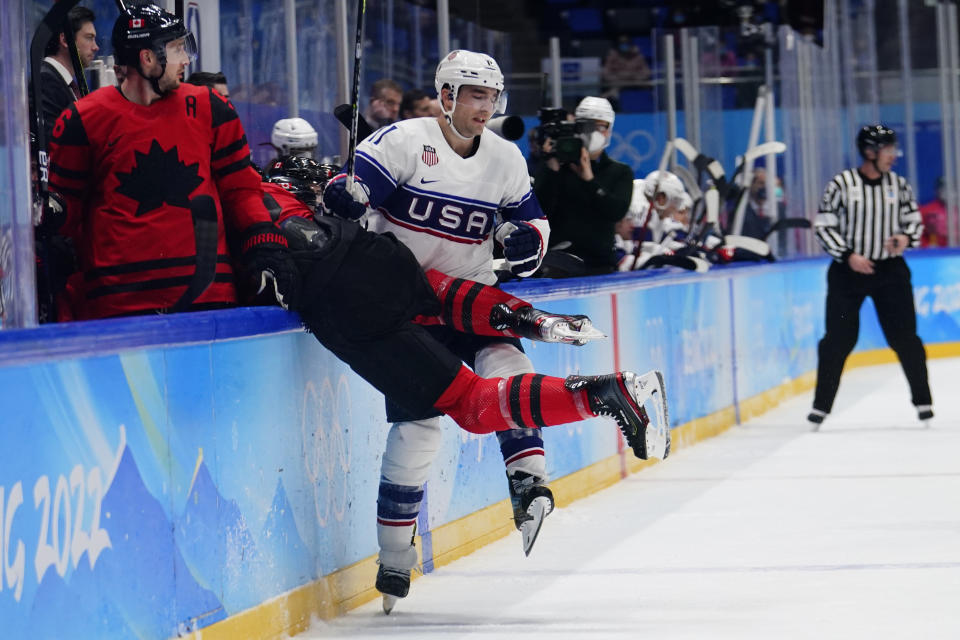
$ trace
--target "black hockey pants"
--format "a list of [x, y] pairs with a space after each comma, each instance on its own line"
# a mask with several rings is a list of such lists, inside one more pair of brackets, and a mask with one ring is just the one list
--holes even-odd
[[329, 237], [321, 247], [309, 252], [297, 252], [298, 264], [304, 276], [303, 302], [299, 311], [302, 319], [318, 341], [393, 402], [410, 412], [421, 413], [432, 411], [434, 403], [453, 381], [462, 366], [460, 359], [438, 342], [421, 326], [411, 321], [419, 314], [434, 315], [440, 312], [440, 304], [413, 254], [391, 234], [376, 234], [365, 231], [356, 224], [331, 218], [319, 220]]
[[875, 262], [875, 274], [868, 275], [856, 273], [846, 264], [833, 262], [829, 268], [827, 277], [828, 287], [826, 302], [826, 334], [819, 343], [817, 380], [813, 408], [827, 413], [831, 412], [845, 361], [857, 342], [859, 331], [860, 308], [866, 296], [872, 297], [885, 339], [898, 357], [908, 381], [914, 406], [931, 404], [924, 346], [916, 332], [916, 316], [909, 268], [903, 258], [892, 258]]

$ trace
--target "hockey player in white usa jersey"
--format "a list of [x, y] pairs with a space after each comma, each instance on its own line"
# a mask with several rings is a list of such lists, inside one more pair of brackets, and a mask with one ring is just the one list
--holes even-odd
[[[381, 128], [358, 145], [356, 155], [356, 181], [348, 192], [344, 175], [335, 177], [326, 188], [323, 205], [329, 214], [356, 219], [368, 213], [369, 230], [393, 233], [412, 250], [424, 268], [487, 284], [494, 284], [493, 251], [495, 239], [503, 244], [507, 265], [515, 275], [530, 276], [539, 267], [548, 240], [549, 226], [532, 191], [524, 158], [517, 147], [485, 128], [488, 119], [504, 109], [504, 78], [495, 60], [486, 54], [457, 50], [447, 55], [437, 66], [435, 84], [442, 110], [442, 117], [409, 119]], [[429, 468], [441, 444], [440, 414], [411, 415], [388, 402], [387, 415], [392, 424], [383, 458], [378, 504], [379, 569], [376, 586], [388, 599], [407, 596], [410, 570], [418, 561], [412, 541]], [[553, 495], [547, 487], [542, 434], [523, 415], [515, 415], [515, 428], [498, 433], [517, 528], [521, 530], [524, 549], [529, 554], [544, 517], [553, 510]], [[517, 339], [477, 337], [439, 326], [430, 332], [482, 376], [497, 377], [534, 372]]]

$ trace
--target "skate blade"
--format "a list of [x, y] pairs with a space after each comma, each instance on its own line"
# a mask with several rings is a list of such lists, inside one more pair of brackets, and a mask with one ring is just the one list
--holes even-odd
[[635, 379], [635, 392], [638, 398], [643, 398], [641, 402], [650, 418], [650, 422], [646, 427], [644, 436], [647, 458], [665, 459], [669, 452], [668, 442], [669, 438], [669, 421], [663, 376], [660, 371], [654, 370]]
[[578, 329], [567, 323], [562, 323], [555, 326], [553, 331], [554, 335], [559, 341], [576, 345], [581, 346], [593, 340], [603, 339], [607, 338], [606, 334], [591, 325]]
[[521, 524], [520, 529], [525, 556], [529, 556], [546, 516], [549, 512], [550, 502], [548, 498], [542, 496], [534, 499], [528, 507], [527, 514], [532, 518]]
[[382, 601], [382, 607], [385, 614], [388, 615], [391, 613], [394, 607], [399, 599], [395, 596], [383, 594]]

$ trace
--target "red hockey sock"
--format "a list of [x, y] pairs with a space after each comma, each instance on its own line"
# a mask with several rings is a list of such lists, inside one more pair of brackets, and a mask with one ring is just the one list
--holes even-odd
[[464, 366], [455, 379], [433, 406], [455, 420], [463, 429], [475, 433], [487, 433], [515, 428], [543, 427], [580, 421], [595, 416], [590, 409], [585, 390], [571, 391], [565, 387], [563, 378], [530, 373], [504, 378], [481, 378]]
[[442, 315], [429, 318], [421, 316], [416, 321], [422, 324], [445, 324], [456, 330], [481, 335], [519, 337], [507, 330], [495, 329], [490, 323], [493, 307], [501, 303], [514, 310], [530, 306], [527, 302], [506, 293], [499, 289], [473, 281], [452, 277], [435, 270], [427, 270], [426, 275], [443, 307]]

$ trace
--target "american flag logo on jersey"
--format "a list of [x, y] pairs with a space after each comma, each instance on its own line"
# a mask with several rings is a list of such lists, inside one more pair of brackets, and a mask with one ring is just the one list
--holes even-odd
[[433, 166], [440, 162], [435, 148], [429, 145], [423, 145], [423, 149], [422, 158], [423, 162], [428, 166]]

